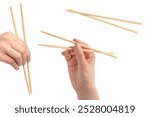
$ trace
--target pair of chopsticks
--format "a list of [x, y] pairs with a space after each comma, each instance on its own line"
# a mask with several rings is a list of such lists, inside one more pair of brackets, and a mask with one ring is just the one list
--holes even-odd
[[127, 31], [134, 33], [139, 33], [136, 31], [125, 27], [109, 22], [102, 19], [107, 19], [117, 21], [128, 23], [132, 24], [141, 25], [142, 25], [142, 23], [134, 21], [131, 21], [123, 19], [114, 18], [105, 16], [97, 15], [94, 14], [81, 12], [70, 9], [69, 10], [65, 10], [72, 13], [74, 13], [79, 14], [83, 16], [85, 16], [92, 19], [102, 22], [108, 24], [112, 26], [114, 26], [118, 28], [120, 28]]
[[[86, 46], [87, 45], [80, 44], [81, 46], [86, 48], [89, 50], [84, 49], [83, 51], [88, 51], [92, 50], [92, 51], [106, 55], [111, 57], [118, 58], [113, 54], [115, 53], [100, 51], [102, 50], [97, 50], [97, 49]], [[65, 41], [69, 42], [73, 44], [76, 44], [77, 42], [72, 41], [63, 37], [52, 34], [44, 31], [40, 31], [45, 34], [59, 39]], [[67, 49], [71, 49], [69, 48], [64, 46], [60, 46], [47, 44], [39, 44], [39, 46], [49, 47], [56, 48]]]
[[[26, 84], [29, 94], [33, 93], [32, 92], [32, 88], [30, 74], [30, 70], [29, 63], [27, 63], [27, 67], [28, 77], [27, 76], [26, 69], [24, 65], [23, 68], [25, 79]], [[20, 4], [20, 10], [22, 23], [23, 37], [25, 44], [26, 42], [26, 36], [25, 29], [24, 20], [23, 11], [22, 4]], [[12, 7], [10, 5], [10, 10], [12, 19], [15, 32], [15, 33], [18, 38], [18, 34], [16, 25], [13, 11]]]

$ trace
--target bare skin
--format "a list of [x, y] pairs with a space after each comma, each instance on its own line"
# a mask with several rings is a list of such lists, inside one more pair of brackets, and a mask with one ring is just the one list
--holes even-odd
[[93, 51], [83, 51], [83, 49], [87, 49], [80, 46], [80, 44], [82, 44], [88, 46], [87, 44], [79, 40], [76, 39], [72, 40], [76, 42], [79, 44], [75, 44], [75, 46], [68, 50], [68, 49], [63, 52], [62, 53], [62, 54], [65, 58], [67, 62], [69, 75], [70, 77], [71, 83], [73, 87], [77, 94], [79, 100], [99, 100], [99, 98], [96, 87], [95, 88], [94, 78], [95, 78], [94, 74], [95, 56]]
[[8, 33], [1, 34], [0, 37], [0, 61], [4, 62], [11, 65], [14, 69], [19, 70], [19, 66], [24, 65], [25, 65], [26, 62], [30, 62], [30, 52], [27, 46], [22, 40], [17, 37], [12, 33], [10, 32], [6, 32]]

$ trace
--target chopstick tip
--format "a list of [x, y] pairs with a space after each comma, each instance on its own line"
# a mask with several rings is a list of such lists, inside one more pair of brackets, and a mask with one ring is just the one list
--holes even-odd
[[74, 11], [72, 9], [68, 9], [64, 11], [70, 12]]
[[136, 31], [133, 33], [138, 34], [138, 32]]
[[47, 32], [44, 31], [40, 31], [40, 32], [45, 34]]
[[42, 44], [38, 44], [38, 46], [42, 46]]
[[112, 56], [117, 59], [119, 57], [116, 56]]

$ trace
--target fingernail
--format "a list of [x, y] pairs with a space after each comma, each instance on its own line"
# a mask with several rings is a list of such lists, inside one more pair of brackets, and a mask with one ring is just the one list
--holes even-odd
[[74, 38], [73, 41], [77, 42], [78, 40]]
[[15, 70], [19, 70], [19, 67], [16, 67]]
[[75, 47], [78, 47], [78, 45], [79, 44], [75, 43]]
[[64, 50], [61, 54], [64, 56], [65, 54]]
[[75, 43], [77, 44], [75, 44], [76, 49], [80, 50], [79, 49], [81, 48], [80, 44]]
[[28, 63], [32, 60], [30, 59], [28, 59], [27, 62]]
[[78, 48], [79, 46], [80, 48], [80, 44], [76, 43]]
[[29, 63], [31, 61], [31, 57], [27, 57], [27, 62]]
[[31, 62], [31, 59], [29, 59], [28, 61], [27, 59], [27, 63]]

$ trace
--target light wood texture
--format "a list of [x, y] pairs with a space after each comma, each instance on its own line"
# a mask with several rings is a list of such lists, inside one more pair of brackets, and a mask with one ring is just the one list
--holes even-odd
[[110, 22], [97, 18], [94, 17], [81, 14], [82, 15], [88, 17], [92, 19], [94, 19], [101, 22], [108, 24], [121, 29], [134, 33], [139, 33], [137, 31], [124, 27]]
[[[61, 46], [57, 45], [45, 44], [38, 44], [39, 46], [46, 47], [56, 48], [61, 49], [73, 49], [71, 47]], [[81, 49], [85, 52], [92, 52], [94, 50], [85, 49]]]
[[[115, 53], [107, 52], [106, 52], [92, 48], [82, 44], [80, 44], [81, 46], [86, 48], [89, 49], [93, 50], [94, 52], [101, 53], [105, 55], [107, 55], [111, 57], [118, 58], [113, 54]], [[50, 36], [63, 40], [71, 43], [76, 44], [77, 42], [72, 41], [63, 37], [52, 34], [44, 31], [40, 31], [43, 33]]]
[[[12, 7], [10, 5], [10, 10], [13, 23], [14, 30], [17, 37], [18, 37], [18, 34], [16, 25], [14, 16]], [[26, 70], [24, 65], [23, 68], [25, 79], [26, 84], [28, 91], [29, 94], [31, 94], [28, 82], [28, 80]]]
[[38, 44], [39, 46], [48, 47], [54, 48], [65, 49], [71, 49], [71, 48], [63, 46], [54, 45], [48, 44]]
[[143, 23], [134, 21], [122, 19], [111, 17], [104, 16], [92, 14], [90, 13], [81, 12], [70, 9], [66, 10], [66, 11], [74, 13], [82, 14], [90, 16], [97, 17], [105, 19], [113, 20], [123, 22], [129, 23], [133, 24], [142, 25], [142, 24]]
[[[85, 14], [81, 12], [77, 12], [70, 10], [65, 10], [72, 13], [74, 13], [79, 14], [83, 16], [90, 17], [88, 18], [95, 19], [96, 20], [110, 25], [124, 30], [134, 33], [139, 33], [137, 31], [124, 27], [110, 22], [103, 20], [97, 17], [94, 17], [90, 15]], [[129, 22], [128, 21], [128, 23], [129, 23]], [[130, 21], [130, 23], [131, 23], [131, 22]]]
[[[24, 22], [24, 18], [23, 11], [22, 4], [20, 4], [20, 10], [21, 14], [22, 26], [23, 31], [24, 41], [26, 44], [26, 35]], [[30, 93], [32, 93], [32, 88], [30, 74], [30, 68], [29, 63], [27, 63], [28, 77], [29, 85], [30, 89]]]

